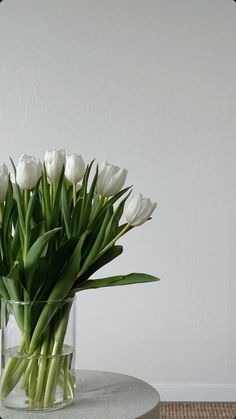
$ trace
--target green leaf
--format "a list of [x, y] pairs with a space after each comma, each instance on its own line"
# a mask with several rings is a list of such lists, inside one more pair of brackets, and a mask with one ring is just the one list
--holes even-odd
[[2, 237], [3, 249], [5, 261], [8, 271], [9, 271], [13, 263], [12, 259], [11, 246], [12, 223], [11, 221], [12, 219], [12, 214], [14, 205], [13, 204], [13, 190], [11, 181], [9, 176], [7, 193], [6, 198], [3, 216], [2, 225]]
[[60, 212], [61, 206], [61, 199], [62, 187], [64, 180], [64, 166], [63, 166], [59, 180], [57, 186], [56, 194], [54, 203], [53, 212], [53, 224], [54, 226], [58, 224], [58, 220]]
[[118, 200], [128, 191], [132, 188], [132, 186], [128, 186], [130, 187], [127, 187], [122, 190], [116, 194], [111, 197], [108, 201], [106, 205], [112, 205]]
[[4, 298], [5, 300], [9, 300], [10, 298], [8, 291], [4, 282], [3, 277], [0, 277], [0, 292], [1, 298]]
[[92, 166], [94, 162], [94, 160], [87, 166], [86, 171], [83, 180], [81, 189], [80, 194], [80, 195], [82, 198], [81, 214], [79, 222], [78, 230], [78, 234], [82, 234], [85, 230], [87, 226], [87, 216], [86, 212], [88, 203], [88, 196], [87, 191], [88, 181]]
[[46, 222], [46, 226], [48, 230], [49, 229], [51, 225], [52, 221], [52, 210], [50, 200], [50, 194], [49, 185], [47, 180], [47, 176], [45, 166], [45, 164], [44, 163], [42, 178], [42, 197], [44, 205], [44, 210], [45, 214], [44, 214]]
[[109, 206], [107, 209], [106, 215], [102, 224], [99, 232], [90, 251], [83, 264], [82, 271], [81, 269], [80, 275], [82, 275], [94, 261], [94, 260], [98, 255], [102, 245], [107, 225], [111, 217], [113, 212], [112, 207]]
[[80, 291], [88, 289], [114, 286], [127, 285], [141, 283], [160, 281], [158, 280], [160, 279], [154, 276], [143, 273], [130, 273], [132, 274], [116, 276], [105, 278], [92, 280], [88, 280], [81, 284], [80, 283], [79, 287], [75, 290]]
[[36, 202], [36, 200], [38, 192], [38, 185], [37, 185], [30, 198], [29, 203], [27, 209], [25, 224], [26, 226], [26, 234], [29, 234], [30, 230], [31, 222], [32, 213], [33, 213]]
[[76, 203], [75, 207], [73, 209], [70, 225], [70, 231], [72, 236], [76, 236], [78, 234], [78, 230], [79, 222], [81, 216], [82, 198], [80, 197]]
[[[22, 301], [22, 293], [23, 289], [21, 283], [20, 273], [21, 269], [21, 264], [17, 261], [16, 261], [13, 266], [11, 270], [7, 276], [3, 277], [3, 281], [8, 293], [10, 301], [11, 300], [17, 302]], [[18, 324], [21, 329], [22, 331], [23, 329], [24, 321], [23, 310], [23, 306], [19, 304], [12, 304], [13, 310], [14, 315]]]
[[65, 183], [64, 181], [62, 188], [62, 197], [61, 195], [62, 201], [62, 212], [64, 220], [66, 231], [67, 237], [69, 238], [71, 237], [70, 224], [71, 220], [71, 216], [69, 204], [66, 187]]
[[2, 223], [3, 229], [3, 236], [6, 238], [12, 211], [13, 207], [13, 189], [11, 181], [9, 176], [8, 185], [8, 186], [6, 198], [4, 210]]
[[40, 222], [36, 224], [31, 228], [30, 235], [30, 247], [34, 244], [39, 237], [41, 237], [42, 234], [44, 230], [43, 231], [44, 222]]
[[[120, 199], [129, 189], [130, 191], [131, 186], [126, 188], [125, 188], [110, 198], [103, 206], [99, 211], [97, 215], [94, 218], [94, 214], [96, 214], [97, 206], [98, 204], [99, 206], [99, 200], [98, 203], [95, 208], [95, 202], [92, 209], [93, 214], [92, 217], [92, 221], [90, 226], [92, 231], [94, 232], [97, 228], [99, 226], [100, 226], [103, 220], [105, 215], [108, 208], [108, 207], [112, 207], [116, 201]], [[95, 192], [95, 197], [97, 201], [97, 196]]]
[[132, 191], [130, 191], [124, 199], [120, 202], [115, 211], [107, 226], [105, 234], [103, 243], [103, 247], [105, 247], [110, 241], [116, 237], [118, 233], [117, 232], [119, 227], [119, 223], [124, 211], [124, 207], [126, 202]]
[[73, 237], [65, 242], [64, 244], [60, 246], [52, 256], [47, 267], [45, 278], [45, 281], [39, 289], [36, 298], [42, 301], [47, 300], [50, 293], [55, 284], [62, 269], [66, 263], [70, 258], [78, 242], [78, 237]]
[[16, 180], [16, 167], [12, 158], [10, 156], [10, 160], [12, 164], [15, 178]]
[[20, 274], [21, 268], [21, 264], [17, 261], [16, 261], [13, 266], [11, 270], [7, 276], [3, 277], [3, 280], [9, 295], [10, 299], [14, 301], [22, 301], [22, 291]]
[[103, 254], [87, 269], [83, 275], [79, 277], [78, 281], [76, 284], [78, 287], [78, 284], [83, 282], [92, 276], [94, 272], [98, 271], [100, 268], [109, 263], [123, 252], [123, 247], [119, 245], [117, 245], [110, 248]]
[[24, 269], [25, 273], [25, 281], [26, 289], [30, 296], [32, 277], [34, 272], [37, 266], [37, 264], [42, 253], [45, 247], [51, 238], [53, 238], [55, 234], [61, 230], [61, 228], [59, 227], [45, 233], [36, 240], [36, 241], [31, 247], [26, 257]]
[[45, 223], [45, 217], [43, 214], [43, 209], [44, 205], [42, 195], [40, 188], [40, 186], [42, 187], [42, 181], [40, 185], [39, 186], [38, 194], [36, 198], [36, 202], [34, 208], [34, 210], [32, 216], [32, 225], [35, 225], [41, 222], [41, 223]]
[[37, 299], [42, 301], [45, 298], [39, 298], [37, 297], [40, 292], [46, 281], [46, 276], [47, 262], [48, 262], [45, 258], [41, 257], [39, 263], [37, 263], [36, 267], [33, 273], [33, 280], [31, 283], [30, 296], [30, 300], [36, 301], [35, 300]]
[[48, 301], [60, 299], [65, 298], [73, 286], [74, 282], [75, 282], [80, 270], [81, 265], [81, 261], [82, 249], [84, 242], [88, 232], [85, 232], [80, 238], [69, 260], [61, 272], [58, 280], [48, 299]]
[[59, 279], [57, 283], [50, 294], [47, 304], [44, 306], [34, 330], [29, 349], [29, 353], [33, 353], [37, 346], [39, 342], [41, 337], [48, 326], [49, 323], [60, 307], [59, 305], [51, 304], [56, 300], [65, 299], [68, 295], [72, 288], [77, 276], [80, 269], [82, 248], [87, 234], [86, 231], [81, 237], [77, 245], [74, 250], [70, 259], [66, 265], [62, 270]]
[[94, 217], [96, 213], [97, 207], [99, 203], [100, 199], [100, 197], [99, 193], [95, 190], [94, 193], [93, 201], [91, 211], [91, 217], [92, 219], [96, 218]]
[[84, 213], [82, 213], [83, 221], [83, 228], [85, 229], [87, 226], [91, 215], [92, 205], [93, 200], [96, 186], [97, 182], [98, 174], [98, 164], [97, 166], [95, 175], [91, 185], [89, 193], [88, 193], [86, 205]]
[[[12, 164], [15, 178], [15, 193], [16, 197], [15, 197], [17, 204], [18, 213], [20, 221], [21, 227], [21, 231], [24, 232], [25, 232], [25, 222], [23, 214], [24, 214], [23, 208], [23, 204], [22, 195], [20, 188], [16, 181], [16, 167], [11, 157], [10, 156], [10, 160]], [[23, 244], [22, 242], [22, 246], [23, 248]]]

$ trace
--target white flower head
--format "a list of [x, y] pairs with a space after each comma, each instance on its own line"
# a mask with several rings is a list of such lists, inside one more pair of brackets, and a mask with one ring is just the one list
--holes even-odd
[[97, 184], [97, 190], [100, 195], [105, 197], [109, 197], [116, 194], [121, 190], [125, 183], [127, 177], [127, 173], [128, 173], [126, 169], [121, 169], [120, 167], [112, 165], [105, 161], [100, 165]]
[[41, 161], [36, 159], [35, 157], [24, 154], [20, 158], [17, 165], [16, 170], [16, 181], [19, 186], [23, 189], [31, 189], [36, 186], [40, 177], [41, 177], [42, 171], [42, 166]]
[[84, 176], [86, 170], [86, 166], [84, 161], [81, 155], [78, 155], [74, 153], [75, 154], [67, 155], [66, 158], [65, 176], [69, 182], [73, 184], [76, 184], [81, 181]]
[[129, 224], [133, 226], [138, 226], [142, 224], [148, 220], [157, 206], [157, 202], [153, 202], [148, 198], [144, 198], [142, 194], [138, 193], [133, 196], [127, 207], [125, 211], [125, 216], [128, 223]]
[[58, 181], [62, 171], [63, 165], [65, 165], [65, 161], [66, 159], [65, 154], [65, 150], [61, 149], [62, 150], [58, 150], [46, 151], [44, 159], [47, 175], [47, 176], [51, 182], [56, 182]]

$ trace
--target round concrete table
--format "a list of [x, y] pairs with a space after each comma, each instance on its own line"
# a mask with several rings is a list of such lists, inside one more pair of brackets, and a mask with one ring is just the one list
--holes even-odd
[[24, 412], [7, 409], [3, 407], [0, 408], [0, 417], [3, 419], [38, 419], [42, 418], [53, 419], [132, 419], [138, 418], [147, 419], [160, 419], [160, 400], [159, 393], [152, 387], [143, 381], [133, 377], [125, 375], [110, 372], [86, 370], [79, 370], [77, 373], [77, 396], [75, 402], [69, 406], [59, 410], [48, 412]]

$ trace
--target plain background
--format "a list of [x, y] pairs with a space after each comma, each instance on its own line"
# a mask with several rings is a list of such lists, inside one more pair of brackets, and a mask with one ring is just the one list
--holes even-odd
[[133, 231], [121, 241], [125, 247], [125, 253], [97, 276], [137, 271], [153, 273], [162, 279], [159, 283], [84, 292], [78, 298], [78, 346], [77, 367], [110, 370], [134, 375], [155, 384], [236, 384], [236, 333], [235, 326], [236, 312], [235, 295], [236, 291], [235, 262], [236, 231], [235, 227], [236, 205], [236, 132], [235, 115], [236, 81], [236, 3], [229, 0], [183, 0], [177, 1], [155, 0], [4, 0], [0, 5], [0, 127], [1, 161], [7, 161], [10, 154], [15, 160], [24, 152], [43, 158], [46, 149], [66, 148], [67, 152], [81, 153], [87, 162], [96, 157], [98, 161], [107, 160], [129, 170], [128, 184], [133, 184], [136, 192], [141, 192], [159, 203], [152, 221]]

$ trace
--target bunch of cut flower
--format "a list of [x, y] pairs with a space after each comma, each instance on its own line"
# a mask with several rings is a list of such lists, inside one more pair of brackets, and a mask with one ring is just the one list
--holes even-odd
[[[136, 226], [141, 225], [150, 218], [157, 204], [139, 194], [133, 196], [128, 204], [125, 204], [131, 193], [131, 187], [124, 187], [127, 175], [127, 170], [105, 163], [95, 167], [94, 161], [86, 166], [81, 156], [75, 154], [66, 156], [64, 150], [46, 152], [43, 164], [34, 157], [23, 155], [16, 166], [12, 160], [14, 174], [9, 174], [6, 164], [0, 165], [0, 299], [27, 303], [23, 305], [15, 305], [12, 313], [21, 331], [22, 339], [18, 349], [18, 354], [28, 354], [24, 359], [15, 357], [8, 360], [1, 378], [1, 398], [6, 398], [14, 389], [21, 378], [26, 395], [30, 395], [31, 405], [37, 408], [50, 408], [55, 402], [55, 382], [63, 382], [65, 397], [73, 396], [73, 378], [55, 356], [61, 354], [70, 311], [70, 304], [63, 306], [62, 302], [74, 297], [77, 292], [87, 289], [155, 281], [159, 278], [142, 273], [134, 273], [99, 279], [90, 279], [94, 273], [120, 255], [123, 250], [121, 245], [116, 244], [119, 238]], [[56, 358], [38, 364], [35, 360], [38, 356], [52, 354]], [[121, 220], [124, 213], [127, 222]]]

